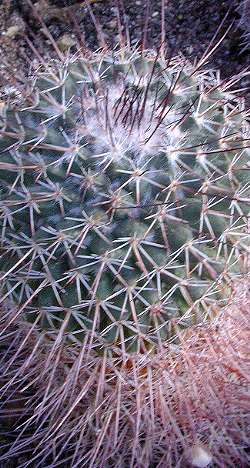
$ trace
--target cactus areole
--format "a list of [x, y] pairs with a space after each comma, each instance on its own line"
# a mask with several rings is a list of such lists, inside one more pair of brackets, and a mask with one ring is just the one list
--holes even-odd
[[37, 326], [41, 333], [54, 334], [58, 339], [81, 344], [85, 339], [98, 354], [107, 351], [116, 356], [148, 351], [162, 345], [173, 337], [176, 327], [185, 328], [213, 316], [215, 304], [225, 301], [231, 276], [239, 273], [248, 240], [247, 217], [249, 210], [249, 170], [248, 130], [242, 102], [210, 71], [201, 71], [180, 58], [165, 59], [156, 53], [121, 50], [111, 54], [101, 52], [86, 58], [69, 59], [58, 67], [42, 68], [36, 75], [24, 102], [15, 105], [5, 102], [0, 123], [0, 158], [1, 296], [15, 304], [17, 317]]

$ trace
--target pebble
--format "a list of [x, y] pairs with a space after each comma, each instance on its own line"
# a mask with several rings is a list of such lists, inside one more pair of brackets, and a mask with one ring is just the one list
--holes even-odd
[[59, 48], [62, 52], [65, 52], [75, 45], [76, 45], [77, 41], [76, 40], [72, 35], [65, 33], [58, 39], [57, 44]]
[[20, 32], [21, 28], [19, 26], [15, 25], [14, 26], [10, 26], [4, 34], [5, 36], [10, 38], [14, 37]]

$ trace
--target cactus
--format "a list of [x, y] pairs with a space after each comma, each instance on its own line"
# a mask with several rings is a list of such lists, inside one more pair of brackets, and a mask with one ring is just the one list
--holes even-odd
[[[154, 355], [134, 355], [123, 366], [106, 356], [97, 358], [94, 350], [88, 355], [86, 345], [76, 348], [72, 346], [55, 346], [55, 342], [47, 339], [26, 322], [12, 323], [8, 326], [8, 333], [0, 340], [2, 353], [0, 366], [2, 390], [1, 396], [6, 402], [0, 413], [1, 433], [7, 439], [0, 449], [0, 459], [4, 465], [14, 459], [13, 466], [27, 468], [31, 466], [39, 467], [78, 466], [96, 468], [106, 467], [119, 468], [130, 466], [134, 468], [174, 467], [207, 466], [250, 466], [249, 442], [250, 438], [249, 411], [250, 404], [249, 385], [250, 361], [249, 356], [250, 320], [249, 274], [245, 281], [240, 280], [233, 288], [234, 294], [229, 303], [216, 319], [209, 323], [195, 326], [180, 334], [180, 343], [177, 348], [170, 345]], [[0, 310], [1, 331], [7, 321], [14, 317], [15, 311]], [[13, 426], [20, 430], [13, 432]]]
[[[99, 468], [109, 461], [109, 466], [154, 466], [158, 461], [176, 467], [180, 445], [184, 445], [182, 431], [171, 417], [168, 399], [178, 406], [179, 390], [172, 396], [172, 372], [180, 373], [173, 363], [173, 353], [181, 352], [184, 333], [213, 318], [227, 301], [232, 280], [245, 268], [245, 254], [249, 249], [248, 219], [249, 207], [248, 163], [249, 155], [249, 130], [243, 103], [213, 71], [200, 71], [200, 63], [192, 65], [180, 57], [165, 57], [159, 52], [122, 48], [112, 52], [104, 51], [68, 58], [60, 64], [40, 65], [23, 101], [12, 103], [8, 98], [1, 112], [0, 146], [1, 302], [12, 305], [12, 312], [4, 311], [1, 318], [5, 366], [4, 393], [11, 408], [14, 382], [16, 395], [22, 394], [27, 403], [25, 411], [17, 410], [24, 428], [9, 453], [21, 453], [26, 446], [32, 453], [28, 464], [59, 466], [60, 460], [68, 466], [88, 466]], [[192, 436], [188, 438], [193, 459], [201, 452], [210, 459], [210, 453]], [[199, 428], [203, 444], [206, 431], [202, 416]], [[171, 447], [172, 433], [168, 428], [173, 426], [176, 439]], [[169, 452], [164, 455], [161, 446], [169, 445]], [[237, 452], [236, 464], [245, 457]], [[5, 344], [7, 339], [13, 337], [13, 345]], [[164, 420], [168, 418], [171, 423], [166, 430]], [[206, 352], [213, 353], [207, 343]], [[182, 410], [177, 416], [182, 420]]]
[[69, 59], [57, 70], [40, 70], [26, 102], [16, 108], [6, 107], [2, 123], [0, 146], [2, 271], [1, 294], [15, 303], [21, 315], [44, 331], [50, 331], [79, 344], [88, 336], [100, 353], [107, 347], [114, 354], [126, 354], [151, 349], [171, 338], [176, 324], [184, 328], [213, 316], [213, 306], [227, 297], [229, 277], [239, 271], [241, 257], [247, 245], [248, 149], [243, 133], [246, 129], [241, 102], [220, 85], [210, 72], [202, 72], [178, 59], [166, 60], [155, 53], [124, 50], [113, 54], [98, 54], [90, 59], [83, 58]]

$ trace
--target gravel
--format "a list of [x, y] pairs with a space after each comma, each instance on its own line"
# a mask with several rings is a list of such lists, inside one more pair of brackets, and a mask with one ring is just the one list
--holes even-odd
[[[193, 61], [202, 56], [226, 14], [226, 18], [219, 34], [219, 38], [231, 27], [217, 51], [212, 55], [209, 66], [216, 69], [220, 69], [222, 78], [229, 77], [239, 72], [250, 64], [248, 46], [243, 50], [243, 41], [242, 37], [244, 25], [240, 19], [239, 0], [165, 0], [164, 12], [165, 16], [164, 26], [167, 47], [183, 54]], [[44, 26], [34, 14], [27, 0], [3, 0], [0, 9], [0, 87], [12, 86], [15, 82], [14, 75], [21, 79], [26, 77], [32, 63], [36, 59], [34, 51], [29, 48], [25, 39], [25, 34], [35, 47], [37, 52], [47, 59], [56, 57], [56, 53], [49, 38], [44, 34]], [[89, 0], [97, 23], [102, 25], [102, 36], [110, 46], [114, 46], [118, 41], [117, 20], [117, 5], [120, 5], [121, 17], [124, 30], [128, 29], [131, 43], [136, 44], [142, 37], [148, 47], [157, 47], [161, 42], [161, 25], [162, 21], [161, 0]], [[70, 45], [71, 52], [76, 52], [80, 30], [88, 47], [95, 50], [100, 44], [96, 30], [85, 2], [73, 0], [32, 0], [42, 20], [58, 46], [64, 53]], [[74, 24], [73, 16], [77, 19], [79, 30]], [[249, 83], [246, 78], [241, 84], [246, 87]]]

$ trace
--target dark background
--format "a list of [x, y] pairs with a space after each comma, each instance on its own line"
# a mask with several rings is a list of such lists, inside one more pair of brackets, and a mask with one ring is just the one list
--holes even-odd
[[[243, 35], [246, 31], [247, 19], [242, 20], [243, 2], [239, 0], [167, 0], [163, 1], [159, 0], [89, 0], [96, 22], [101, 24], [104, 38], [112, 46], [118, 42], [117, 19], [117, 6], [120, 11], [123, 30], [128, 29], [132, 45], [143, 39], [147, 47], [158, 47], [161, 41], [162, 16], [161, 11], [163, 2], [165, 15], [164, 27], [166, 40], [169, 49], [180, 51], [187, 57], [193, 60], [200, 57], [206, 49], [226, 14], [226, 18], [218, 36], [219, 39], [232, 23], [232, 27], [220, 46], [211, 58], [209, 66], [216, 69], [220, 69], [222, 78], [229, 77], [239, 72], [249, 65], [249, 48], [244, 46]], [[8, 84], [14, 83], [14, 75], [19, 78], [28, 74], [30, 61], [35, 58], [35, 53], [28, 47], [25, 38], [25, 34], [41, 55], [47, 59], [57, 57], [50, 40], [44, 35], [42, 23], [34, 14], [27, 0], [2, 0], [0, 8], [0, 87], [4, 88]], [[70, 44], [72, 53], [78, 48], [79, 31], [81, 31], [84, 39], [84, 44], [93, 49], [99, 46], [97, 33], [85, 2], [78, 0], [31, 0], [36, 7], [42, 20], [55, 40], [60, 49], [65, 50]], [[248, 81], [245, 77], [240, 83], [244, 87], [248, 85]], [[74, 17], [80, 27], [77, 32]]]

